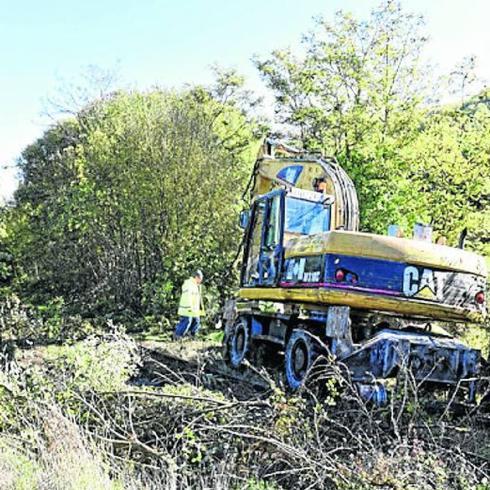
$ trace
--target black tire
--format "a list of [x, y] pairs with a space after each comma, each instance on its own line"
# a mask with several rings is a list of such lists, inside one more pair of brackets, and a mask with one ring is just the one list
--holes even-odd
[[287, 344], [284, 357], [285, 377], [285, 382], [288, 389], [292, 391], [297, 391], [304, 383], [309, 371], [317, 358], [319, 354], [318, 349], [314, 340], [305, 330], [293, 330]]
[[225, 340], [225, 359], [232, 367], [237, 368], [241, 366], [249, 353], [251, 344], [251, 339], [248, 321], [244, 318], [238, 318]]

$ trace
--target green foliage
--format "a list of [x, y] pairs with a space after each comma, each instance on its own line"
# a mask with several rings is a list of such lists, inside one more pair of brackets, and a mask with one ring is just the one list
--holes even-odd
[[217, 331], [212, 331], [206, 336], [206, 340], [211, 340], [209, 341], [215, 342], [219, 345], [223, 345], [222, 344], [224, 337], [224, 331], [222, 330], [215, 330]]
[[2, 339], [21, 343], [44, 342], [55, 342], [79, 339], [103, 329], [101, 322], [95, 323], [76, 314], [68, 314], [63, 297], [46, 298], [46, 303], [34, 305], [28, 303], [10, 288], [2, 288], [0, 296], [0, 327]]
[[267, 59], [257, 61], [258, 68], [275, 95], [277, 120], [306, 147], [336, 156], [355, 182], [360, 202], [362, 230], [384, 233], [389, 223], [398, 223], [409, 235], [414, 222], [432, 223], [437, 235], [446, 235], [450, 244], [456, 244], [459, 233], [466, 226], [472, 247], [488, 255], [490, 167], [490, 127], [488, 93], [483, 91], [478, 98], [462, 99], [462, 106], [443, 108], [431, 104], [430, 71], [420, 60], [426, 40], [422, 18], [404, 11], [397, 1], [385, 1], [366, 22], [340, 11], [333, 24], [319, 18], [312, 33], [304, 37], [303, 57], [297, 57], [291, 51], [277, 50]]
[[274, 483], [270, 483], [260, 479], [251, 478], [246, 483], [245, 481], [244, 486], [240, 487], [244, 490], [276, 490], [280, 488]]
[[287, 398], [284, 393], [277, 389], [276, 390], [273, 399], [276, 415], [274, 426], [275, 432], [282, 437], [287, 437], [295, 431], [297, 427], [303, 425], [302, 421], [304, 421], [304, 412], [305, 408], [304, 404], [304, 400], [298, 397], [293, 397]]
[[67, 345], [57, 349], [48, 361], [52, 368], [60, 374], [65, 391], [76, 390], [80, 391], [111, 392], [121, 390], [136, 371], [139, 361], [137, 346], [133, 340], [117, 330], [114, 333], [102, 338], [95, 336], [91, 336], [84, 340], [73, 345]]
[[46, 304], [46, 297], [63, 296], [69, 312], [120, 315], [126, 313], [175, 314], [176, 297], [183, 281], [196, 266], [202, 268], [213, 302], [225, 293], [235, 277], [227, 272], [237, 249], [241, 234], [236, 217], [241, 206], [241, 195], [250, 172], [255, 150], [255, 126], [243, 113], [233, 95], [240, 81], [228, 73], [221, 76], [215, 94], [198, 87], [182, 93], [160, 91], [119, 93], [88, 106], [73, 119], [60, 122], [24, 151], [19, 163], [23, 179], [15, 198], [15, 207], [9, 211], [6, 221], [9, 232], [5, 241], [12, 249], [19, 267], [18, 277], [35, 303]]
[[490, 109], [486, 104], [476, 103], [472, 112], [465, 111], [458, 107], [445, 109], [427, 117], [425, 126], [411, 146], [404, 148], [404, 158], [410, 169], [410, 180], [418, 193], [418, 216], [426, 222], [431, 222], [437, 234], [447, 236], [450, 243], [456, 244], [459, 233], [463, 228], [468, 227], [468, 238], [472, 248], [488, 256], [490, 252], [488, 237], [490, 226], [489, 199], [490, 191]]
[[476, 349], [480, 350], [482, 355], [486, 359], [490, 359], [490, 331], [488, 325], [478, 326], [473, 325], [471, 328], [465, 327], [461, 328], [460, 336], [461, 340], [469, 346]]
[[38, 313], [46, 328], [48, 338], [59, 338], [63, 327], [63, 315], [64, 299], [61, 297], [55, 297], [46, 304], [37, 306]]
[[26, 454], [12, 447], [12, 442], [3, 437], [0, 441], [0, 487], [5, 489], [20, 490], [30, 490], [34, 488], [38, 488], [41, 481], [41, 470], [40, 466], [33, 458], [29, 458]]

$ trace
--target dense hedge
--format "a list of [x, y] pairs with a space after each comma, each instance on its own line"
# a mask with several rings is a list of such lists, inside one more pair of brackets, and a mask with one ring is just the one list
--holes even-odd
[[201, 88], [181, 93], [155, 91], [144, 93], [118, 93], [92, 104], [74, 118], [60, 122], [24, 151], [19, 163], [23, 178], [9, 216], [8, 241], [22, 274], [22, 287], [36, 300], [60, 296], [69, 310], [94, 314], [121, 313], [149, 314], [175, 313], [175, 296], [183, 280], [196, 266], [204, 269], [208, 294], [216, 299], [217, 293], [226, 294], [234, 275], [227, 273], [241, 239], [236, 217], [243, 204], [241, 197], [251, 170], [256, 149], [253, 125], [233, 103], [222, 103]]

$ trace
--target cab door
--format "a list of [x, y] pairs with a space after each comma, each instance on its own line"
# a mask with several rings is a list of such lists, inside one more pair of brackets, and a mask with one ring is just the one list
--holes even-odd
[[242, 286], [270, 286], [277, 284], [283, 260], [283, 249], [282, 245], [284, 206], [284, 192], [276, 191], [256, 200], [253, 207], [251, 223], [248, 232], [242, 272]]

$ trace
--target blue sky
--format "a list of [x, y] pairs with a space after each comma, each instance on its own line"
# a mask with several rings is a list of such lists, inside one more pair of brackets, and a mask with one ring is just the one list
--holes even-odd
[[[25, 146], [41, 135], [50, 120], [40, 115], [46, 107], [45, 99], [56, 94], [63, 80], [76, 81], [88, 64], [110, 69], [117, 66], [123, 84], [144, 88], [154, 85], [178, 87], [186, 83], [205, 83], [211, 80], [209, 66], [216, 62], [225, 67], [234, 67], [247, 76], [252, 87], [261, 90], [260, 81], [250, 60], [254, 54], [265, 55], [275, 48], [297, 45], [302, 34], [312, 27], [312, 17], [321, 14], [330, 19], [338, 9], [353, 11], [357, 16], [367, 17], [371, 9], [379, 4], [379, 0], [183, 0], [177, 2], [168, 0], [0, 0], [0, 199], [9, 197], [16, 185], [14, 161]], [[490, 5], [489, 0], [402, 0], [405, 9], [424, 14], [430, 39], [426, 55], [444, 70], [448, 70], [466, 55], [477, 55], [479, 76], [490, 81], [490, 31], [488, 24]]]

